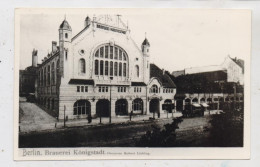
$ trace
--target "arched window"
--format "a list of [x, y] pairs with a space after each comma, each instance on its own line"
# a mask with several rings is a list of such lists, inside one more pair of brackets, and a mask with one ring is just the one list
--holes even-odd
[[150, 92], [153, 93], [158, 93], [158, 86], [156, 85], [152, 85], [151, 89], [150, 87]]
[[192, 101], [193, 103], [197, 103], [198, 101], [197, 97], [196, 99], [195, 97]]
[[56, 78], [58, 79], [59, 72], [60, 66], [60, 62], [58, 58], [56, 65]]
[[185, 105], [189, 105], [191, 101], [188, 97], [186, 100], [185, 98]]
[[135, 111], [138, 111], [142, 113], [143, 111], [143, 100], [139, 98], [135, 99], [134, 99], [132, 108], [134, 112]]
[[97, 60], [95, 60], [95, 75], [99, 75], [99, 71], [98, 73], [99, 69], [99, 61]]
[[[111, 76], [115, 76], [126, 77], [129, 69], [128, 68], [128, 59], [127, 54], [121, 47], [114, 45], [113, 46], [109, 44], [105, 44], [96, 49], [98, 50], [96, 50], [94, 53], [94, 60], [95, 64], [94, 65], [95, 69], [94, 71], [95, 75], [106, 75], [106, 76], [110, 75]], [[110, 59], [108, 60], [106, 62], [106, 59]]]
[[137, 64], [135, 67], [135, 71], [136, 75], [134, 76], [139, 77], [139, 66]]
[[91, 105], [89, 101], [85, 100], [79, 100], [75, 102], [73, 108], [73, 115], [83, 115], [90, 114], [91, 112]]
[[65, 38], [68, 38], [68, 33], [65, 33]]
[[79, 73], [85, 73], [86, 72], [85, 65], [85, 61], [82, 57], [79, 61]]
[[51, 69], [52, 73], [51, 71], [52, 84], [55, 84], [55, 73], [54, 62], [52, 62]]

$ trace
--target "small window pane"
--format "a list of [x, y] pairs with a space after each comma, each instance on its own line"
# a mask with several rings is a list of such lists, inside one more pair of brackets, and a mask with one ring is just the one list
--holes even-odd
[[119, 60], [122, 60], [122, 50], [119, 50]]
[[105, 75], [108, 75], [108, 61], [106, 61], [105, 64]]
[[88, 92], [88, 88], [89, 87], [85, 86], [85, 92]]
[[77, 92], [80, 92], [80, 86], [77, 86]]
[[104, 67], [104, 63], [102, 59], [100, 62], [100, 75], [103, 75]]
[[95, 57], [99, 57], [99, 50], [97, 50], [95, 54]]
[[114, 75], [117, 76], [118, 67], [118, 63], [116, 61], [114, 64]]
[[95, 75], [98, 75], [99, 65], [99, 64], [98, 60], [95, 60]]
[[123, 76], [126, 77], [126, 63], [124, 63], [123, 68]]
[[118, 49], [119, 48], [115, 47], [115, 54], [114, 59], [116, 59], [117, 61], [118, 57]]
[[103, 57], [104, 55], [104, 47], [101, 47], [100, 50], [100, 57]]
[[105, 46], [105, 58], [108, 58], [108, 46]]
[[122, 63], [120, 61], [119, 66], [119, 76], [122, 76]]
[[110, 76], [113, 76], [113, 62], [111, 60], [110, 65]]
[[81, 86], [81, 92], [84, 92], [84, 86]]
[[110, 59], [113, 59], [113, 53], [114, 55], [113, 50], [113, 46], [110, 46]]

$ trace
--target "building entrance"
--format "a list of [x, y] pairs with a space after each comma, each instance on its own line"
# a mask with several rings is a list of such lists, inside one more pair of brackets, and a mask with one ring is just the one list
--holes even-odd
[[99, 100], [96, 104], [96, 112], [97, 116], [105, 117], [109, 117], [109, 100], [103, 99], [101, 100]]
[[117, 100], [115, 106], [116, 104], [115, 108], [115, 111], [116, 115], [128, 115], [128, 104], [126, 99], [119, 99], [121, 100]]
[[159, 105], [159, 99], [151, 99], [150, 103], [149, 104], [150, 113], [159, 113], [160, 110]]

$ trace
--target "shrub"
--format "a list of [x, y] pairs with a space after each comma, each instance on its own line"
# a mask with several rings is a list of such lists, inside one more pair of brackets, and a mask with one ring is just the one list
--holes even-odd
[[244, 111], [241, 109], [236, 109], [238, 110], [229, 111], [222, 113], [218, 115], [213, 115], [211, 121], [210, 120], [211, 126], [209, 130], [210, 134], [209, 135], [209, 146], [220, 147], [242, 147], [243, 145], [243, 135], [244, 115]]
[[147, 131], [145, 135], [144, 135], [137, 141], [136, 142], [136, 146], [139, 147], [171, 147], [176, 145], [176, 129], [179, 129], [178, 124], [182, 122], [183, 120], [180, 118], [174, 118], [172, 123], [169, 124], [165, 124], [163, 129], [162, 129], [155, 125], [152, 125], [152, 129], [151, 131]]

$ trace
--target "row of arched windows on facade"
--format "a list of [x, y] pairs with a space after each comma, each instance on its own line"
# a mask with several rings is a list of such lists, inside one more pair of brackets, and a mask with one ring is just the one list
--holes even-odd
[[46, 86], [55, 85], [56, 83], [57, 74], [59, 73], [60, 64], [59, 62], [59, 58], [56, 63], [56, 67], [54, 61], [52, 62], [48, 65], [47, 65], [40, 70], [38, 72], [38, 79], [39, 77], [38, 82], [39, 86]]
[[[91, 113], [91, 103], [87, 100], [79, 100], [75, 102], [73, 106], [73, 115], [86, 115]], [[125, 112], [128, 110], [127, 105], [128, 107], [127, 101], [124, 99], [119, 99], [121, 100], [117, 100], [115, 107], [116, 113], [120, 115], [121, 114], [126, 114], [129, 112]], [[133, 111], [139, 111], [141, 114], [143, 111], [143, 100], [139, 98], [133, 100], [132, 107]], [[103, 103], [103, 101], [101, 105], [108, 104], [110, 103]], [[99, 104], [100, 105], [98, 100], [97, 105]], [[102, 101], [101, 99], [100, 102]]]

